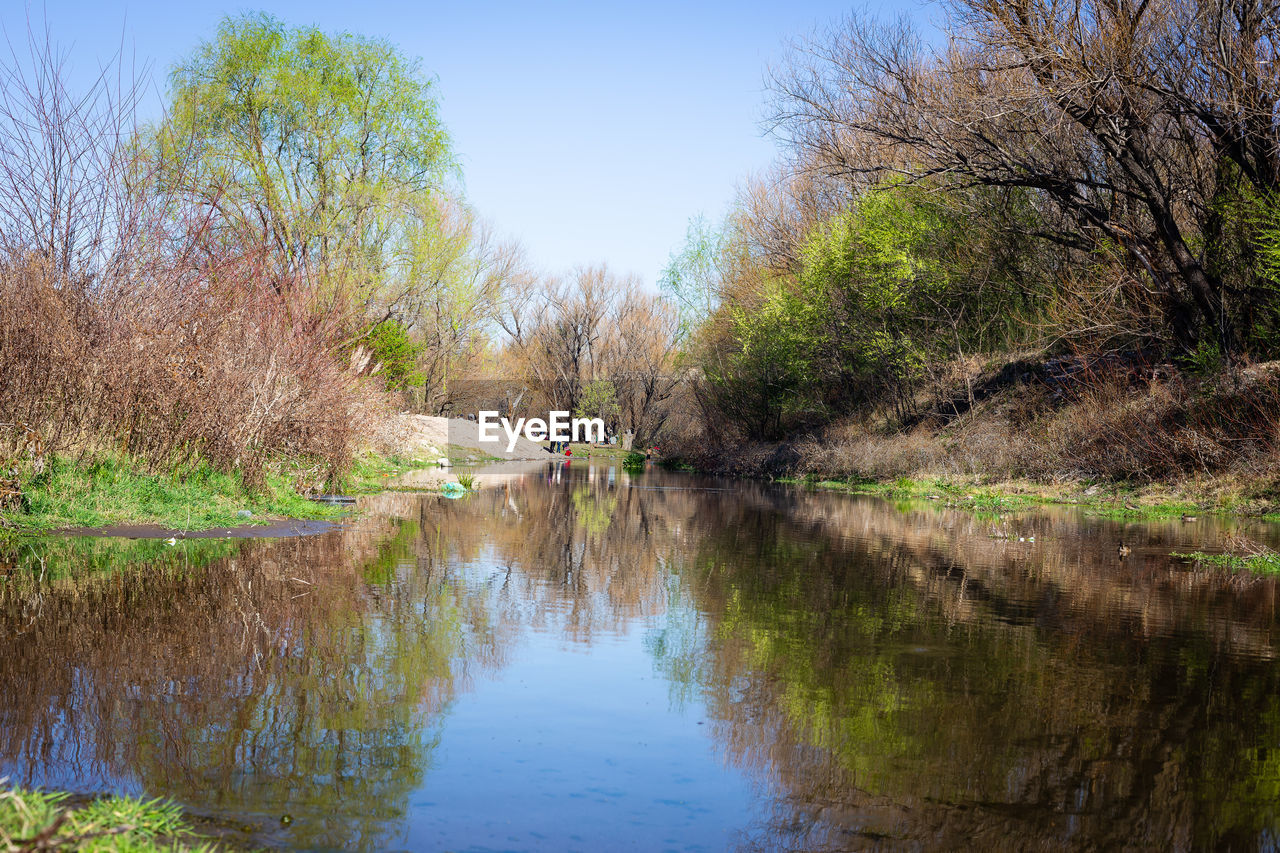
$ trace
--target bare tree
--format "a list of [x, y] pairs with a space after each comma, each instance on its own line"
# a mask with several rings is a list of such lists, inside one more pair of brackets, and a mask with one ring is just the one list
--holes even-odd
[[636, 442], [647, 444], [657, 435], [670, 414], [670, 401], [681, 379], [674, 365], [677, 357], [680, 325], [678, 312], [664, 299], [644, 292], [632, 281], [624, 292], [609, 322], [604, 373], [613, 384], [619, 408], [621, 429], [633, 432]]
[[136, 219], [143, 214], [138, 198], [130, 193], [127, 180], [136, 164], [128, 145], [135, 131], [135, 108], [144, 89], [144, 78], [126, 72], [119, 53], [103, 66], [93, 80], [80, 91], [73, 91], [66, 80], [69, 51], [56, 47], [48, 26], [38, 29], [29, 21], [24, 44], [7, 43], [8, 61], [0, 63], [0, 247], [14, 260], [32, 251], [62, 279], [63, 287], [73, 281], [85, 286], [127, 255], [140, 230]]

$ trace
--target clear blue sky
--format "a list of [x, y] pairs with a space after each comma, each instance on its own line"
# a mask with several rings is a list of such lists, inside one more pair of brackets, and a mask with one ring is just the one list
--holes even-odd
[[[760, 131], [766, 67], [781, 57], [786, 41], [832, 22], [854, 7], [830, 0], [695, 3], [381, 2], [377, 0], [266, 0], [257, 4], [155, 0], [45, 0], [29, 6], [34, 21], [46, 14], [57, 43], [72, 48], [76, 74], [91, 70], [123, 43], [139, 63], [150, 61], [160, 86], [170, 65], [211, 35], [220, 17], [264, 9], [288, 22], [389, 38], [436, 76], [443, 117], [461, 160], [468, 198], [501, 232], [523, 241], [535, 263], [548, 272], [602, 260], [618, 271], [638, 273], [652, 287], [670, 252], [680, 244], [688, 219], [701, 212], [718, 217], [732, 200], [736, 184], [774, 159], [775, 147]], [[0, 19], [11, 39], [22, 39], [28, 13], [21, 0], [3, 0]], [[866, 8], [885, 15], [905, 11], [927, 21], [934, 11], [916, 0], [873, 0]]]

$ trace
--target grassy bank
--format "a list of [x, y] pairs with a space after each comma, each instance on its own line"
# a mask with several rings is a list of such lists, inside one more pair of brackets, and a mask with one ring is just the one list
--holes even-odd
[[[386, 488], [386, 481], [398, 475], [415, 470], [438, 468], [438, 457], [422, 458], [402, 455], [367, 452], [357, 455], [350, 471], [340, 485], [342, 493], [352, 495], [376, 493]], [[462, 464], [466, 457], [460, 450], [450, 446], [446, 455], [455, 465]], [[484, 458], [481, 463], [492, 461]]]
[[[238, 525], [266, 524], [275, 519], [328, 519], [340, 517], [342, 509], [310, 500], [300, 493], [298, 484], [312, 479], [311, 472], [294, 465], [266, 472], [262, 488], [250, 489], [239, 476], [224, 474], [206, 465], [187, 466], [166, 472], [154, 472], [137, 462], [116, 456], [87, 463], [64, 457], [48, 457], [37, 470], [28, 464], [0, 478], [0, 531], [36, 533], [69, 528], [90, 528], [126, 524], [154, 524], [180, 531], [194, 531]], [[346, 494], [369, 494], [383, 490], [387, 479], [411, 470], [434, 467], [437, 461], [368, 452], [358, 455], [346, 476], [331, 489]]]
[[250, 490], [239, 476], [221, 473], [204, 464], [156, 473], [131, 460], [115, 456], [83, 464], [67, 457], [49, 456], [38, 469], [28, 464], [7, 481], [4, 502], [0, 507], [0, 524], [12, 530], [38, 532], [71, 527], [97, 527], [106, 525], [152, 523], [178, 530], [199, 530], [228, 525], [261, 523], [280, 517], [315, 519], [336, 517], [336, 509], [308, 500], [297, 492], [290, 471], [267, 472], [262, 488]]
[[203, 841], [187, 826], [177, 805], [156, 800], [149, 801], [126, 797], [113, 796], [94, 799], [73, 808], [68, 794], [13, 788], [0, 792], [0, 851], [47, 850], [85, 851], [95, 853], [156, 853], [166, 851], [211, 850], [213, 845]]
[[625, 459], [629, 452], [616, 445], [601, 445], [581, 443], [571, 443], [569, 448], [572, 452], [572, 459], [583, 459], [592, 458], [618, 460]]

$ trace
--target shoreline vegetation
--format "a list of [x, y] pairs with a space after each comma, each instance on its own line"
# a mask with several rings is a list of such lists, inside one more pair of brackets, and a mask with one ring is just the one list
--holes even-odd
[[908, 428], [890, 419], [846, 419], [786, 440], [746, 442], [729, 452], [714, 446], [678, 451], [673, 460], [699, 470], [903, 498], [938, 499], [941, 503], [977, 509], [1016, 509], [1038, 504], [1073, 504], [1116, 517], [1133, 518], [1207, 514], [1280, 519], [1280, 464], [1275, 443], [1280, 439], [1280, 385], [1275, 364], [1253, 365], [1229, 379], [1189, 375], [1172, 365], [1122, 371], [1105, 382], [1073, 382], [1055, 371], [1054, 363], [1035, 365], [1023, 359], [1010, 371], [1008, 363], [970, 374], [967, 385], [978, 390], [972, 401], [921, 397], [916, 406], [925, 413]]
[[1057, 7], [962, 0], [937, 10], [928, 23], [948, 49], [910, 20], [855, 12], [799, 40], [769, 74], [766, 122], [783, 149], [772, 168], [747, 180], [723, 217], [693, 219], [661, 282], [682, 313], [681, 365], [693, 376], [693, 424], [661, 445], [671, 462], [720, 474], [867, 484], [855, 488], [975, 505], [1004, 506], [1035, 500], [1076, 502], [1127, 517], [1212, 512], [1273, 516], [1280, 506], [1280, 127], [1272, 118], [1280, 93], [1280, 19], [1266, 6], [1249, 1], [1232, 10], [1181, 0], [1130, 8], [1086, 0], [1072, 15]]
[[[771, 72], [768, 123], [785, 152], [771, 169], [749, 180], [720, 222], [696, 218], [661, 278], [661, 296], [600, 264], [544, 275], [469, 206], [429, 69], [384, 39], [293, 26], [261, 12], [229, 17], [169, 70], [164, 114], [150, 124], [136, 113], [155, 87], [109, 63], [84, 92], [74, 90], [46, 27], [33, 27], [0, 63], [0, 540], [43, 576], [47, 552], [83, 548], [93, 571], [109, 571], [126, 545], [173, 564], [188, 556], [162, 542], [26, 540], [58, 529], [153, 522], [182, 532], [342, 515], [307, 494], [379, 492], [391, 476], [438, 462], [401, 453], [383, 435], [400, 410], [443, 416], [486, 409], [595, 416], [676, 467], [1000, 514], [1056, 503], [1128, 520], [1223, 514], [1280, 519], [1280, 60], [1280, 19], [1259, 2], [1116, 4], [1087, 0], [1069, 17], [1056, 5], [957, 0], [933, 24], [951, 47], [938, 53], [909, 24], [854, 15], [818, 31]], [[0, 785], [0, 848], [153, 852], [208, 847], [176, 805], [124, 797], [81, 798]], [[1225, 554], [1178, 554], [1209, 570], [1278, 574], [1280, 554], [1241, 539]], [[573, 446], [573, 460], [603, 456], [641, 467], [640, 453]], [[189, 542], [191, 559], [212, 559], [235, 544]], [[439, 445], [455, 464], [476, 454]]]
[[[0, 535], [33, 535], [125, 525], [154, 525], [174, 531], [197, 532], [218, 528], [267, 525], [284, 520], [337, 520], [350, 510], [311, 499], [298, 485], [310, 471], [298, 466], [265, 472], [262, 485], [251, 490], [239, 476], [222, 473], [206, 465], [151, 471], [139, 462], [101, 455], [88, 462], [57, 456], [46, 457], [39, 469], [11, 467], [8, 479], [0, 483]], [[468, 467], [504, 461], [464, 446], [445, 445], [442, 451], [435, 447], [357, 452], [348, 473], [335, 485], [335, 493], [353, 496], [381, 492], [390, 478], [414, 471], [438, 469], [440, 457], [449, 458], [454, 478], [464, 480]], [[624, 459], [626, 452], [608, 446], [573, 444], [573, 459]]]
[[[0, 535], [32, 535], [124, 525], [154, 525], [175, 531], [196, 532], [225, 527], [270, 525], [283, 520], [338, 520], [349, 510], [312, 499], [297, 486], [307, 470], [267, 471], [259, 488], [249, 488], [239, 476], [219, 472], [207, 466], [150, 471], [140, 463], [109, 456], [86, 462], [51, 455], [38, 471], [11, 469], [7, 487], [0, 487]], [[385, 488], [385, 480], [406, 472], [439, 467], [436, 459], [369, 451], [355, 455], [350, 471], [336, 484], [336, 491], [350, 496], [375, 493]], [[464, 460], [464, 449], [448, 450], [448, 457]]]
[[213, 841], [201, 838], [188, 823], [180, 806], [169, 802], [113, 795], [81, 799], [67, 793], [9, 787], [0, 779], [0, 853], [34, 850], [61, 850], [88, 853], [177, 853], [181, 851], [211, 851], [217, 848]]
[[1130, 484], [1099, 481], [1038, 482], [1026, 480], [991, 481], [980, 478], [955, 479], [933, 478], [878, 481], [862, 479], [825, 479], [815, 475], [802, 477], [776, 477], [775, 482], [809, 488], [881, 497], [890, 500], [932, 501], [946, 508], [1005, 513], [1051, 506], [1078, 507], [1101, 517], [1134, 520], [1156, 520], [1172, 518], [1190, 521], [1203, 516], [1230, 517], [1280, 521], [1280, 507], [1271, 502], [1222, 497], [1206, 499], [1201, 487], [1189, 486], [1183, 489], [1163, 483], [1138, 488]]

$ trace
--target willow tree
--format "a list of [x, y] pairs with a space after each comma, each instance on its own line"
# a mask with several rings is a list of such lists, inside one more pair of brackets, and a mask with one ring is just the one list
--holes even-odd
[[332, 286], [343, 285], [356, 295], [370, 301], [391, 277], [388, 268], [404, 255], [403, 242], [420, 233], [418, 211], [435, 212], [424, 200], [442, 189], [453, 168], [449, 140], [441, 124], [432, 88], [418, 61], [407, 57], [386, 41], [349, 34], [328, 34], [312, 27], [292, 28], [267, 14], [224, 18], [214, 36], [171, 72], [171, 111], [157, 141], [174, 187], [202, 201], [212, 213], [216, 231], [224, 243], [266, 250], [285, 273]]

